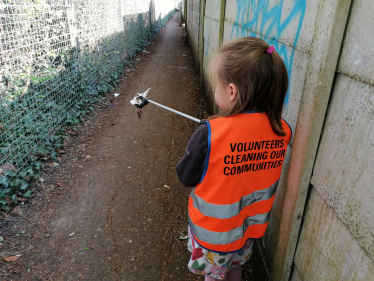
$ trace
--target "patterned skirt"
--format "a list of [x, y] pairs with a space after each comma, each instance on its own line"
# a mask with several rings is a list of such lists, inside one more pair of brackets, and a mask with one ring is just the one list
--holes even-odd
[[248, 239], [244, 247], [236, 252], [230, 253], [223, 253], [210, 251], [206, 249], [201, 247], [194, 239], [191, 233], [190, 228], [188, 228], [188, 241], [187, 245], [188, 249], [192, 254], [190, 260], [188, 264], [188, 268], [194, 273], [202, 275], [207, 275], [219, 280], [223, 280], [228, 272], [234, 267], [242, 265], [249, 260], [252, 254], [253, 248], [253, 244], [251, 239]]

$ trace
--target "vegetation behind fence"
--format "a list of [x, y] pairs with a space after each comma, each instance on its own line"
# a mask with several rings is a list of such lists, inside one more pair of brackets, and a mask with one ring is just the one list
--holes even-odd
[[0, 0], [0, 206], [7, 211], [9, 203], [16, 202], [22, 196], [31, 196], [31, 192], [28, 188], [31, 180], [37, 177], [44, 160], [58, 157], [58, 151], [64, 144], [63, 128], [67, 125], [75, 125], [89, 112], [93, 110], [93, 105], [104, 99], [105, 93], [114, 88], [125, 67], [131, 65], [136, 54], [145, 47], [150, 39], [172, 14], [176, 5], [176, 0], [5, 0]]

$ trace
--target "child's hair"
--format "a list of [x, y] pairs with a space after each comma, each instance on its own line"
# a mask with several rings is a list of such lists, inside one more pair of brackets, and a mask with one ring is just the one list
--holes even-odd
[[213, 59], [208, 69], [208, 78], [214, 93], [214, 88], [232, 83], [237, 87], [238, 91], [235, 105], [231, 110], [223, 111], [210, 118], [236, 115], [242, 111], [255, 110], [266, 112], [273, 130], [278, 135], [282, 136], [286, 135], [283, 129], [281, 121], [281, 114], [288, 87], [288, 74], [284, 62], [275, 50], [270, 54], [266, 51], [270, 47], [264, 40], [254, 37], [246, 37], [234, 40], [222, 46], [217, 54]]

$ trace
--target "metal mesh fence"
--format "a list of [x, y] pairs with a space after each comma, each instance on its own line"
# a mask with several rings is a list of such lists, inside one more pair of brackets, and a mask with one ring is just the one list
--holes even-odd
[[31, 157], [43, 152], [43, 147], [52, 143], [56, 133], [62, 125], [73, 122], [88, 110], [93, 110], [90, 105], [101, 99], [103, 94], [113, 87], [112, 81], [118, 78], [126, 64], [146, 43], [153, 31], [158, 28], [177, 5], [176, 0], [13, 0], [0, 0], [0, 172], [12, 169], [16, 172], [25, 165]]

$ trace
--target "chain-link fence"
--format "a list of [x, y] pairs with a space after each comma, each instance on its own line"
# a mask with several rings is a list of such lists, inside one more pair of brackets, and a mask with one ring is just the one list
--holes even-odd
[[74, 123], [88, 111], [93, 110], [91, 105], [102, 99], [103, 94], [112, 88], [126, 65], [146, 44], [154, 30], [160, 27], [178, 4], [176, 0], [0, 0], [0, 175], [15, 173], [27, 164], [30, 159], [45, 152], [45, 147], [51, 145], [58, 136], [58, 129], [65, 124]]

